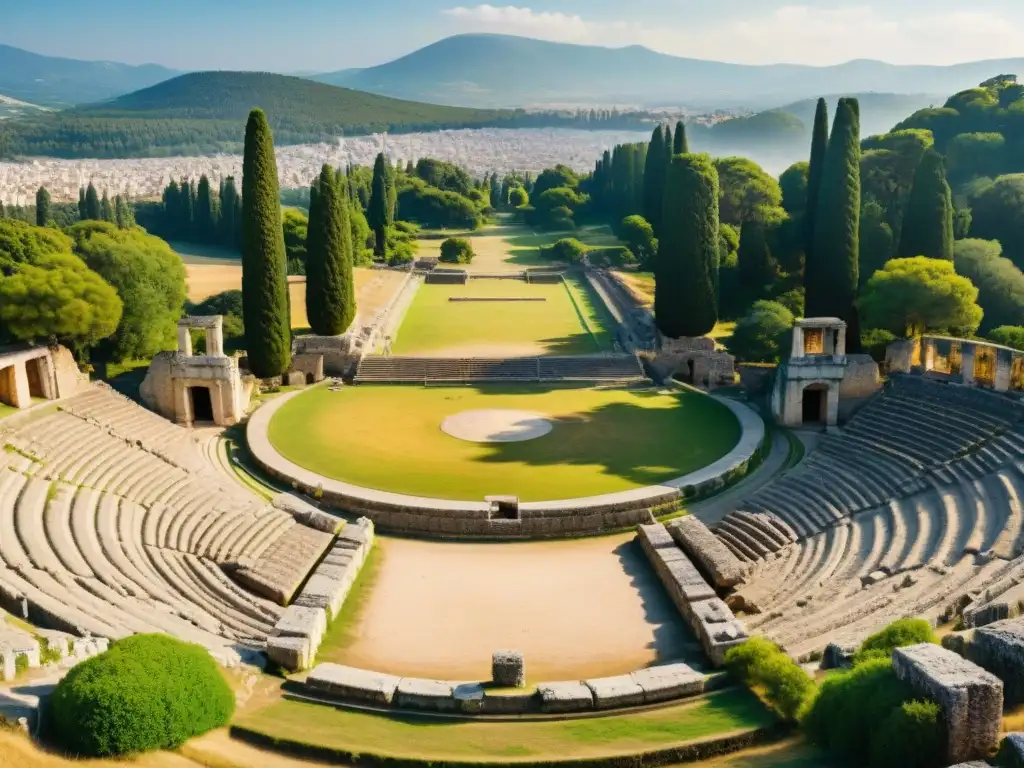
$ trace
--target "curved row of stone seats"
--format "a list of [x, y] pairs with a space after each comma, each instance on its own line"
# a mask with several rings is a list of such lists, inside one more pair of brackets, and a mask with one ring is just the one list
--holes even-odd
[[744, 614], [746, 625], [771, 637], [798, 658], [805, 658], [833, 641], [853, 645], [891, 621], [906, 616], [945, 617], [960, 612], [968, 625], [990, 605], [1000, 600], [1012, 602], [1024, 578], [1024, 464], [1013, 464], [981, 479], [957, 485], [934, 488], [857, 515], [847, 521], [788, 546], [753, 564], [743, 583], [727, 599], [731, 608]]
[[521, 357], [513, 358], [444, 358], [385, 356], [366, 356], [360, 361], [355, 377], [355, 383], [422, 383], [428, 381], [556, 381], [561, 380], [621, 382], [642, 381], [645, 377], [641, 364], [634, 355], [596, 355], [590, 356]]
[[937, 486], [978, 479], [1019, 458], [1024, 447], [1024, 403], [994, 393], [980, 392], [914, 377], [895, 376], [884, 392], [858, 413], [839, 435], [824, 436], [816, 449], [802, 463], [752, 495], [714, 529], [717, 535], [742, 560], [755, 561], [803, 537], [810, 536], [862, 512]]
[[123, 498], [53, 482], [39, 476], [0, 469], [0, 520], [3, 526], [0, 549], [3, 570], [0, 588], [5, 609], [58, 629], [115, 638], [137, 632], [162, 631], [193, 640], [220, 652], [234, 641], [256, 646], [264, 643], [283, 609], [249, 594], [231, 582], [214, 562], [189, 554], [143, 545], [141, 534], [143, 509]]
[[139, 406], [135, 402], [103, 383], [95, 383], [86, 391], [62, 403], [61, 408], [67, 412], [103, 427], [111, 432], [148, 450], [189, 471], [202, 471], [205, 466], [191, 432], [168, 421], [159, 415]]
[[403, 677], [325, 662], [312, 669], [303, 684], [314, 696], [380, 707], [392, 707], [398, 709], [468, 714], [559, 714], [631, 707], [681, 699], [702, 694], [708, 685], [708, 677], [681, 663], [657, 666], [618, 676], [577, 681], [544, 682], [537, 685], [535, 690], [524, 690], [520, 693], [496, 692], [479, 682], [460, 682]]

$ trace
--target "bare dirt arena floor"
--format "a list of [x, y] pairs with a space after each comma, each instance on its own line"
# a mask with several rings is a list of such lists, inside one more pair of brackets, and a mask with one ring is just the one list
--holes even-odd
[[701, 653], [633, 539], [633, 533], [605, 537], [553, 542], [494, 543], [434, 542], [380, 536], [377, 543], [379, 562], [361, 605], [341, 634], [333, 634], [318, 654], [318, 661], [331, 661], [399, 675], [462, 680], [489, 680], [491, 652], [502, 648], [524, 652], [528, 683], [624, 673], [662, 661], [681, 660], [699, 665]]

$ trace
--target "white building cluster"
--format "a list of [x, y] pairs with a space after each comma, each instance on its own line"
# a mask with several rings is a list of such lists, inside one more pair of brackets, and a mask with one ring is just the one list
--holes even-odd
[[[372, 166], [376, 154], [383, 149], [394, 163], [431, 157], [458, 163], [476, 178], [496, 170], [500, 174], [512, 170], [537, 172], [560, 162], [579, 171], [590, 170], [603, 151], [619, 143], [646, 140], [649, 133], [630, 131], [589, 131], [573, 129], [469, 129], [436, 132], [369, 136], [340, 139], [334, 144], [299, 145], [276, 148], [280, 187], [295, 188], [309, 185], [325, 161], [335, 166], [355, 165]], [[17, 163], [0, 163], [0, 201], [6, 204], [33, 205], [37, 188], [45, 185], [55, 201], [77, 200], [79, 188], [91, 182], [101, 191], [110, 195], [127, 194], [135, 199], [159, 196], [169, 180], [207, 175], [215, 189], [222, 178], [231, 175], [241, 179], [241, 155], [218, 155], [205, 157], [64, 160], [39, 158]]]

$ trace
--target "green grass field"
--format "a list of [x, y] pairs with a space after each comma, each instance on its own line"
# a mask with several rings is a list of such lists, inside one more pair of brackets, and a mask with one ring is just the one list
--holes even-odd
[[[275, 448], [288, 459], [321, 475], [380, 490], [462, 500], [482, 500], [485, 495], [513, 493], [525, 501], [569, 498], [627, 490], [669, 480], [700, 468], [725, 455], [741, 436], [738, 421], [724, 405], [696, 392], [515, 385], [483, 385], [476, 387], [359, 386], [333, 392], [321, 386], [292, 399], [270, 420], [269, 437]], [[555, 426], [550, 434], [530, 441], [505, 443], [472, 443], [446, 435], [439, 426], [448, 415], [475, 409], [517, 409], [547, 414]]]
[[[398, 355], [429, 355], [466, 356], [558, 354], [562, 355], [591, 354], [610, 349], [612, 343], [606, 311], [587, 285], [576, 278], [570, 278], [563, 284], [531, 284], [517, 280], [471, 280], [465, 285], [422, 285], [417, 292], [392, 345], [392, 353]], [[543, 298], [542, 302], [534, 301], [470, 302], [450, 301], [454, 297], [520, 297]]]
[[667, 748], [695, 740], [772, 725], [774, 719], [750, 693], [740, 690], [727, 690], [682, 704], [644, 712], [583, 719], [506, 722], [468, 721], [454, 722], [428, 717], [399, 717], [363, 713], [298, 701], [280, 701], [240, 717], [235, 724], [278, 739], [322, 746], [343, 752], [414, 758], [424, 762], [448, 759], [509, 763], [519, 760], [563, 759], [618, 755]]

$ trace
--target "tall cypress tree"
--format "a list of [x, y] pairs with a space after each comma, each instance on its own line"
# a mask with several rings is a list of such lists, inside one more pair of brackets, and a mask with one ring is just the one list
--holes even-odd
[[105, 188], [101, 201], [101, 217], [103, 221], [113, 223], [115, 220], [113, 208]]
[[689, 145], [685, 125], [683, 121], [679, 120], [676, 125], [675, 133], [672, 146], [673, 154], [680, 154], [689, 153]]
[[221, 216], [218, 223], [219, 237], [220, 242], [226, 246], [233, 247], [237, 245], [239, 224], [238, 217], [239, 199], [234, 177], [229, 176], [221, 182], [220, 200], [221, 204]]
[[78, 202], [78, 208], [79, 220], [83, 221], [88, 218], [87, 214], [86, 193], [85, 188], [80, 186]]
[[5, 219], [6, 217], [6, 211], [3, 203], [1, 199], [0, 202], [0, 220]]
[[195, 228], [195, 236], [204, 242], [210, 242], [214, 241], [215, 225], [215, 214], [213, 197], [209, 180], [204, 173], [200, 178], [196, 191], [196, 205], [194, 213]]
[[665, 160], [666, 155], [664, 127], [659, 124], [652, 134], [647, 153], [644, 172], [644, 184], [643, 215], [651, 225], [657, 237], [660, 233], [664, 190], [667, 167]]
[[[819, 98], [817, 105], [813, 127], [810, 159], [808, 171], [807, 198], [803, 219], [804, 235], [805, 275], [811, 275], [819, 265], [813, 255], [813, 250], [823, 168], [829, 139], [828, 130], [828, 107], [825, 98]], [[813, 276], [804, 280], [814, 280]]]
[[50, 210], [51, 198], [49, 193], [43, 185], [37, 190], [36, 197], [36, 225], [42, 227], [47, 226], [50, 216]]
[[256, 376], [262, 378], [278, 376], [287, 371], [291, 360], [291, 342], [285, 249], [280, 210], [278, 180], [272, 135], [265, 113], [260, 109], [253, 109], [248, 119], [245, 136], [242, 187], [242, 269], [243, 315], [249, 366]]
[[815, 268], [805, 276], [807, 317], [824, 316], [838, 317], [847, 323], [847, 350], [852, 353], [861, 352], [860, 333], [856, 304], [859, 276], [859, 232], [861, 201], [860, 178], [860, 133], [859, 104], [855, 98], [842, 98], [839, 102], [822, 172], [813, 250]]
[[953, 208], [950, 188], [946, 178], [945, 164], [941, 154], [930, 148], [923, 153], [916, 171], [901, 229], [900, 241], [897, 255], [902, 258], [922, 256], [953, 261]]
[[307, 254], [307, 314], [311, 329], [319, 335], [339, 335], [348, 328], [355, 316], [352, 244], [347, 202], [330, 166], [325, 164], [316, 185], [315, 202], [311, 193], [311, 200]]
[[777, 269], [767, 241], [764, 222], [756, 218], [748, 218], [743, 221], [737, 258], [738, 273], [741, 284], [752, 291], [759, 293], [774, 279]]
[[102, 216], [101, 205], [99, 197], [95, 188], [92, 182], [90, 182], [86, 191], [85, 200], [85, 219], [94, 220], [101, 220]]
[[372, 180], [370, 200], [367, 213], [368, 223], [375, 235], [375, 245], [374, 252], [376, 256], [381, 257], [385, 255], [386, 245], [386, 232], [393, 222], [392, 211], [389, 200], [388, 177], [388, 166], [383, 153], [379, 153], [375, 161]]
[[662, 222], [663, 233], [659, 243], [659, 252], [655, 270], [655, 319], [660, 332], [671, 338], [704, 336], [713, 329], [717, 321], [717, 303], [716, 290], [719, 253], [719, 184], [717, 171], [707, 154], [683, 154], [674, 156], [667, 171]]
[[178, 224], [181, 237], [188, 240], [194, 239], [195, 232], [194, 223], [195, 194], [193, 185], [190, 180], [186, 178], [182, 178], [180, 186], [179, 199], [180, 208], [178, 215]]

